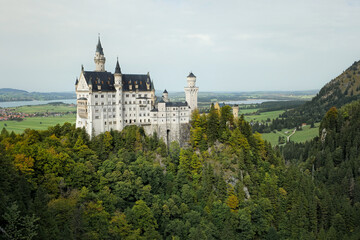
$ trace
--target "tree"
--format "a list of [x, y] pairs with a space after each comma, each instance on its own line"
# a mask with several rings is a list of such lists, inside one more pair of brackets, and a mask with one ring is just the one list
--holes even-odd
[[151, 210], [146, 204], [147, 203], [142, 200], [138, 200], [135, 204], [131, 210], [130, 215], [131, 222], [135, 229], [139, 231], [141, 236], [142, 236], [146, 239], [160, 239], [160, 235], [159, 234], [156, 230], [158, 226], [157, 223], [156, 219], [155, 219]]
[[28, 216], [29, 215], [22, 216], [20, 211], [18, 210], [18, 206], [16, 202], [13, 203], [8, 207], [6, 212], [4, 213], [3, 217], [7, 224], [6, 223], [4, 231], [5, 230], [7, 237], [8, 235], [10, 239], [23, 239], [30, 240], [34, 238], [37, 234], [37, 230], [38, 226], [36, 222], [40, 219], [35, 216], [36, 215]]
[[218, 110], [216, 110], [213, 103], [212, 104], [207, 119], [207, 133], [208, 141], [210, 144], [211, 146], [218, 138], [219, 140], [219, 114]]

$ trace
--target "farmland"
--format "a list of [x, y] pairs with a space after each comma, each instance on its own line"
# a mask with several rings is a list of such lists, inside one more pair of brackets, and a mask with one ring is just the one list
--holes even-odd
[[17, 112], [28, 113], [59, 113], [74, 112], [76, 111], [76, 107], [75, 105], [63, 104], [42, 104], [44, 105], [25, 106], [17, 107], [13, 109]]
[[[318, 136], [319, 123], [316, 123], [314, 128], [310, 128], [310, 126], [308, 125], [303, 127], [301, 131], [297, 131], [290, 137], [290, 141], [297, 142], [304, 142], [310, 140], [315, 137]], [[261, 134], [263, 139], [269, 141], [273, 146], [278, 144], [279, 137], [283, 137], [286, 139], [292, 133], [294, 129], [284, 129], [281, 131], [276, 131], [275, 129], [275, 132]]]
[[76, 118], [76, 114], [68, 114], [66, 115], [59, 116], [37, 117], [26, 118], [22, 121], [1, 121], [0, 124], [0, 128], [1, 130], [4, 126], [9, 132], [13, 131], [16, 133], [20, 133], [24, 131], [24, 130], [28, 128], [38, 130], [46, 130], [48, 127], [53, 126], [57, 124], [63, 124], [66, 122], [73, 123], [71, 124], [75, 123]]
[[[284, 112], [284, 110], [280, 110], [278, 111], [272, 111], [266, 112], [256, 113], [249, 115], [245, 115], [245, 120], [249, 121], [250, 123], [251, 121], [266, 122], [269, 118], [270, 120], [280, 117], [278, 116]], [[249, 112], [251, 112], [250, 109], [245, 109]], [[242, 111], [242, 109], [240, 112], [241, 115]]]

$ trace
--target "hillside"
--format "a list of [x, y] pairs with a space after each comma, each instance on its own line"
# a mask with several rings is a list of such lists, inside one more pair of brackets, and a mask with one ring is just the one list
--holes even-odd
[[44, 100], [50, 100], [67, 99], [71, 99], [76, 98], [75, 93], [71, 92], [45, 92], [47, 93], [39, 92], [28, 92], [24, 90], [15, 89], [9, 88], [1, 88], [0, 91], [0, 102], [17, 101], [23, 101]]
[[25, 94], [28, 93], [28, 92], [24, 90], [20, 90], [11, 88], [0, 88], [0, 94], [13, 93], [21, 93]]
[[[322, 192], [320, 197], [323, 201], [323, 207], [327, 208], [326, 214], [330, 214], [325, 222], [317, 227], [328, 228], [330, 232], [336, 233], [342, 237], [339, 239], [360, 239], [360, 229], [355, 227], [354, 222], [360, 222], [360, 150], [360, 101], [356, 101], [339, 108], [341, 109], [332, 108], [327, 112], [320, 125], [319, 137], [314, 138], [311, 142], [299, 144], [293, 143], [286, 144], [282, 149], [283, 155], [287, 162], [299, 166], [303, 172], [306, 172], [311, 175], [315, 184], [320, 187]], [[357, 232], [352, 238], [345, 236], [346, 232]]]
[[334, 106], [338, 108], [348, 103], [360, 98], [360, 61], [358, 61], [353, 63], [350, 67], [337, 77], [326, 84], [312, 100], [297, 108], [287, 111], [279, 117], [286, 117], [287, 126], [295, 127], [301, 125], [302, 123], [306, 123], [310, 124], [316, 122], [320, 122], [323, 116], [330, 108]]
[[[233, 119], [230, 108], [226, 106], [219, 112], [213, 107], [208, 115], [193, 114], [190, 147], [183, 149], [175, 141], [168, 147], [155, 136], [146, 136], [143, 129], [135, 126], [128, 126], [121, 132], [113, 131], [98, 135], [90, 140], [84, 129], [80, 129], [68, 123], [51, 127], [47, 131], [26, 130], [24, 134], [19, 135], [3, 130], [0, 134], [0, 221], [1, 226], [11, 239], [79, 239], [270, 239], [351, 239], [359, 239], [360, 225], [356, 195], [353, 208], [349, 203], [346, 209], [336, 208], [344, 203], [332, 201], [328, 192], [314, 182], [311, 173], [295, 165], [286, 165], [280, 154], [256, 134], [251, 134], [251, 126], [243, 118]], [[354, 186], [358, 187], [358, 177]]]

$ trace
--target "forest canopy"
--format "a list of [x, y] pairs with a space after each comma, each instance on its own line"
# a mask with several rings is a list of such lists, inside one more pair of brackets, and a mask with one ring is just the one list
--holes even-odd
[[[360, 234], [359, 175], [352, 175], [352, 191], [334, 203], [331, 198], [337, 191], [336, 185], [329, 189], [317, 177], [318, 166], [313, 170], [308, 160], [301, 164], [292, 160], [285, 161], [280, 152], [262, 139], [260, 134], [253, 134], [250, 124], [242, 117], [234, 119], [229, 106], [225, 106], [219, 111], [212, 107], [207, 115], [193, 111], [190, 142], [186, 148], [181, 148], [176, 141], [167, 146], [157, 135], [147, 136], [142, 128], [130, 125], [120, 132], [116, 131], [106, 132], [95, 137], [90, 140], [84, 129], [79, 129], [68, 123], [51, 127], [45, 131], [27, 130], [22, 134], [10, 133], [3, 129], [0, 135], [0, 236], [6, 239], [316, 239], [358, 239]], [[347, 114], [337, 113], [325, 118], [323, 125], [330, 124], [328, 135], [343, 124], [338, 118]], [[344, 156], [340, 150], [331, 168], [340, 165]], [[331, 140], [327, 140], [334, 150], [338, 146]], [[349, 201], [344, 210], [343, 201]], [[350, 117], [354, 112], [347, 112]]]

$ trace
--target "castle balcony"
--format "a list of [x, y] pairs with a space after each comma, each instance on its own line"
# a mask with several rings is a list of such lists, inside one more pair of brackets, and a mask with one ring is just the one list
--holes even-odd
[[77, 109], [78, 115], [82, 118], [88, 118], [88, 112], [87, 99], [85, 98], [80, 98], [78, 99], [77, 100]]

